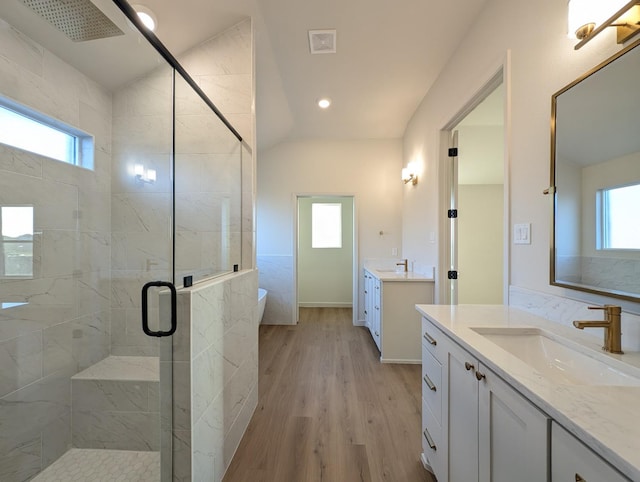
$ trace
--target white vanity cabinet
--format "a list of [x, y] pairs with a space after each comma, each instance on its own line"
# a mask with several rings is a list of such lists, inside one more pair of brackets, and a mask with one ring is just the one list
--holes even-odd
[[[472, 481], [491, 482], [525, 481], [538, 482], [548, 480], [548, 446], [549, 418], [481, 363], [427, 320], [423, 318], [423, 447], [424, 455], [439, 481]], [[440, 382], [438, 387], [434, 379]]]
[[547, 480], [549, 463], [548, 438], [551, 419], [511, 387], [494, 373], [480, 364], [475, 376], [484, 376], [479, 382], [479, 482], [506, 482], [510, 481], [535, 482]]
[[390, 363], [421, 363], [420, 326], [421, 315], [415, 311], [415, 304], [426, 304], [433, 303], [434, 289], [434, 281], [412, 273], [380, 272], [373, 270], [365, 269], [364, 274], [365, 298], [365, 322], [381, 354], [380, 361]]
[[551, 467], [552, 481], [587, 482], [627, 482], [631, 479], [626, 478], [562, 427], [554, 422], [552, 426], [551, 445]]
[[365, 270], [364, 279], [364, 286], [365, 324], [369, 330], [379, 351], [381, 350], [380, 335], [380, 280], [372, 275], [370, 272]]

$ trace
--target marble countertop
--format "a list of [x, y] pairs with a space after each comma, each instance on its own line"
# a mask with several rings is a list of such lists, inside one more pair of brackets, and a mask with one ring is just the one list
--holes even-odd
[[596, 359], [605, 360], [615, 368], [640, 377], [640, 353], [608, 354], [600, 349], [602, 341], [582, 331], [552, 322], [515, 308], [499, 305], [416, 305], [417, 310], [449, 336], [560, 424], [632, 480], [640, 480], [640, 386], [602, 386], [557, 384], [544, 377], [522, 361], [471, 329], [477, 327], [536, 327], [552, 333], [580, 346], [582, 352]]
[[380, 270], [372, 268], [366, 268], [371, 274], [377, 278], [382, 281], [410, 281], [427, 281], [434, 282], [433, 278], [414, 272], [407, 272], [391, 270]]

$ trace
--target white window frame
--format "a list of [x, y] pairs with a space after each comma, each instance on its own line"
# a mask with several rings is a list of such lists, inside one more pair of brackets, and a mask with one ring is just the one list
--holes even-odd
[[312, 241], [311, 247], [314, 249], [341, 249], [343, 246], [342, 219], [342, 203], [328, 202], [312, 202], [311, 207]]
[[[635, 188], [638, 192], [640, 197], [640, 183], [629, 184], [620, 185], [599, 189], [596, 194], [596, 250], [603, 250], [634, 251], [640, 251], [640, 240], [638, 246], [628, 247], [612, 246], [613, 241], [612, 238], [613, 221], [611, 217], [611, 205], [610, 192], [630, 188]], [[639, 229], [638, 224], [633, 222], [629, 224]]]
[[[7, 205], [5, 206], [0, 206], [0, 279], [32, 279], [34, 276], [34, 266], [33, 262], [34, 256], [34, 221], [35, 211], [33, 205]], [[5, 208], [31, 208], [31, 240], [4, 239], [4, 233], [3, 224], [5, 221], [3, 218]], [[11, 244], [18, 244], [31, 245], [31, 273], [24, 275], [7, 274], [6, 271], [4, 247]]]
[[21, 120], [33, 123], [33, 128], [41, 131], [43, 127], [47, 130], [56, 131], [70, 138], [71, 145], [67, 153], [62, 156], [42, 148], [41, 146], [31, 146], [18, 139], [13, 140], [9, 138], [0, 139], [0, 143], [58, 161], [88, 169], [94, 170], [94, 137], [85, 132], [9, 99], [0, 97], [0, 110], [9, 114], [19, 116]]

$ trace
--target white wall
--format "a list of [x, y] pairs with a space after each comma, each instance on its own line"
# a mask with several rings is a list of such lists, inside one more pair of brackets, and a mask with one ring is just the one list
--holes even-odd
[[[315, 307], [351, 307], [353, 302], [353, 197], [306, 197], [298, 199], [298, 306]], [[342, 207], [341, 214], [342, 246], [338, 248], [319, 249], [312, 247], [312, 203], [339, 203]]]
[[[358, 277], [362, 274], [363, 258], [390, 258], [392, 248], [396, 247], [400, 256], [402, 220], [402, 191], [416, 186], [404, 186], [399, 178], [402, 165], [401, 143], [399, 139], [384, 140], [326, 141], [294, 141], [280, 144], [260, 154], [258, 161], [257, 173], [257, 253], [261, 287], [269, 290], [263, 323], [295, 324], [294, 273], [293, 255], [295, 200], [296, 194], [325, 194], [354, 195], [359, 259]], [[358, 319], [363, 319], [363, 292], [361, 287], [358, 302]], [[420, 216], [411, 222], [424, 222]]]
[[[405, 191], [403, 213], [405, 220], [421, 219], [419, 223], [405, 222], [403, 226], [403, 254], [426, 264], [437, 264], [437, 245], [429, 243], [429, 232], [438, 232], [438, 166], [440, 143], [439, 131], [455, 117], [475, 94], [499, 69], [510, 54], [506, 67], [507, 79], [507, 99], [511, 121], [507, 124], [510, 168], [508, 183], [510, 224], [528, 222], [532, 224], [532, 244], [511, 246], [509, 273], [511, 285], [563, 296], [603, 303], [608, 298], [549, 286], [550, 198], [542, 195], [542, 190], [549, 186], [550, 133], [550, 107], [552, 94], [618, 50], [613, 29], [606, 31], [579, 51], [574, 50], [575, 41], [568, 39], [566, 33], [567, 2], [563, 0], [542, 0], [534, 3], [521, 0], [490, 0], [415, 113], [406, 130], [403, 156], [405, 161], [416, 160], [421, 163], [421, 181], [415, 190]], [[627, 309], [640, 310], [638, 303], [622, 302]], [[525, 20], [533, 28], [522, 28]]]

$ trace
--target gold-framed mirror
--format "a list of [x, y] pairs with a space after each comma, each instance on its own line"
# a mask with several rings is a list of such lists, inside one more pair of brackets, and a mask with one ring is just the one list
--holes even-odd
[[552, 285], [636, 301], [640, 301], [640, 114], [640, 41], [636, 41], [559, 91], [552, 96], [551, 135], [551, 179], [549, 192], [553, 195], [550, 268], [550, 281]]

